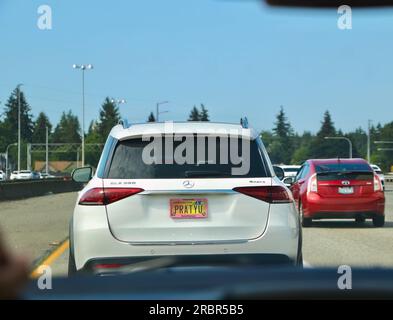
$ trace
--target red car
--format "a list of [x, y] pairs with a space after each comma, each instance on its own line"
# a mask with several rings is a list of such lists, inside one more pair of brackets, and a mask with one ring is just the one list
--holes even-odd
[[311, 226], [313, 219], [349, 219], [354, 218], [357, 222], [361, 223], [368, 219], [372, 219], [375, 227], [382, 227], [385, 222], [385, 216], [384, 212], [385, 204], [385, 199], [381, 181], [370, 166], [367, 161], [360, 159], [317, 159], [313, 160], [308, 160], [302, 165], [290, 187], [297, 204], [303, 228]]

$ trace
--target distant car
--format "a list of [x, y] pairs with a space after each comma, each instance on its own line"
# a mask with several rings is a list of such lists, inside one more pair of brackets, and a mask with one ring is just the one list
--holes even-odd
[[381, 182], [382, 185], [384, 190], [385, 190], [385, 178], [383, 173], [380, 167], [374, 164], [370, 164], [371, 167], [378, 176], [380, 178]]
[[297, 173], [301, 167], [300, 165], [279, 165], [279, 167], [280, 167], [284, 170], [285, 178], [288, 177], [295, 177]]
[[3, 171], [1, 169], [0, 172], [0, 181], [4, 181], [5, 179], [5, 175]]
[[39, 172], [33, 171], [32, 172], [32, 179], [37, 180], [37, 179], [41, 179], [41, 176]]
[[40, 179], [49, 179], [56, 178], [55, 176], [48, 173], [39, 173], [40, 175]]
[[13, 171], [10, 176], [10, 180], [29, 180], [34, 179], [34, 175], [33, 175], [32, 171], [28, 170], [23, 170], [19, 171]]
[[372, 219], [375, 227], [380, 227], [384, 226], [385, 220], [385, 198], [380, 179], [370, 166], [367, 161], [360, 159], [318, 159], [306, 161], [298, 173], [291, 187], [291, 189], [297, 205], [303, 227], [310, 227], [313, 219], [349, 219], [354, 218], [356, 222], [361, 223], [368, 219]]

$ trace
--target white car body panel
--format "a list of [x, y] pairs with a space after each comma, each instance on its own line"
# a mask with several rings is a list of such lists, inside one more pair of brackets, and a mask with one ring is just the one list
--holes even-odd
[[[145, 189], [143, 192], [106, 206], [109, 224], [114, 237], [122, 241], [133, 242], [203, 242], [253, 239], [261, 235], [266, 227], [269, 211], [269, 204], [251, 197], [232, 191], [233, 187], [244, 186], [271, 185], [271, 178], [262, 178], [250, 185], [250, 179], [162, 179], [143, 181], [133, 180], [133, 187]], [[170, 217], [169, 203], [170, 199], [180, 199], [205, 198], [208, 202], [208, 217], [201, 219], [174, 219]], [[104, 188], [112, 186], [123, 181], [104, 180]], [[181, 183], [188, 180], [195, 183], [193, 190], [187, 189]], [[124, 179], [123, 183], [132, 182]]]
[[297, 170], [296, 172], [292, 171], [288, 171], [288, 169], [294, 169], [298, 170], [302, 167], [299, 165], [277, 165], [280, 167], [284, 170], [284, 177], [295, 177], [297, 174]]

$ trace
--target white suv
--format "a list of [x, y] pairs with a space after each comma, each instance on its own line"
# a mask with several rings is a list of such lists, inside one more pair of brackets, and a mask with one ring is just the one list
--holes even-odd
[[[70, 226], [69, 275], [79, 271], [96, 272], [96, 270], [122, 268], [147, 257], [182, 255], [252, 254], [265, 257], [267, 262], [302, 265], [301, 234], [298, 216], [291, 193], [275, 174], [267, 153], [257, 133], [247, 127], [244, 121], [242, 125], [205, 122], [127, 124], [123, 122], [113, 128], [107, 140], [96, 171], [92, 178], [92, 168], [78, 168], [73, 173], [74, 182], [89, 182], [79, 194]], [[242, 154], [235, 162], [235, 155]], [[195, 148], [191, 153], [190, 146]]]

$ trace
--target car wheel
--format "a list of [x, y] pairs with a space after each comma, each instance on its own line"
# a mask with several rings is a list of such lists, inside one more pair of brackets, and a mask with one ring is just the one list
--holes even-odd
[[363, 223], [367, 220], [363, 217], [360, 216], [355, 218], [356, 223]]
[[385, 217], [384, 215], [382, 216], [375, 216], [373, 219], [373, 225], [376, 227], [383, 227], [385, 223]]
[[310, 227], [312, 224], [312, 219], [310, 218], [305, 218], [304, 216], [303, 207], [301, 203], [299, 207], [300, 216], [302, 227]]
[[77, 272], [75, 261], [74, 257], [70, 249], [69, 251], [68, 268], [68, 276], [72, 276], [76, 274]]

